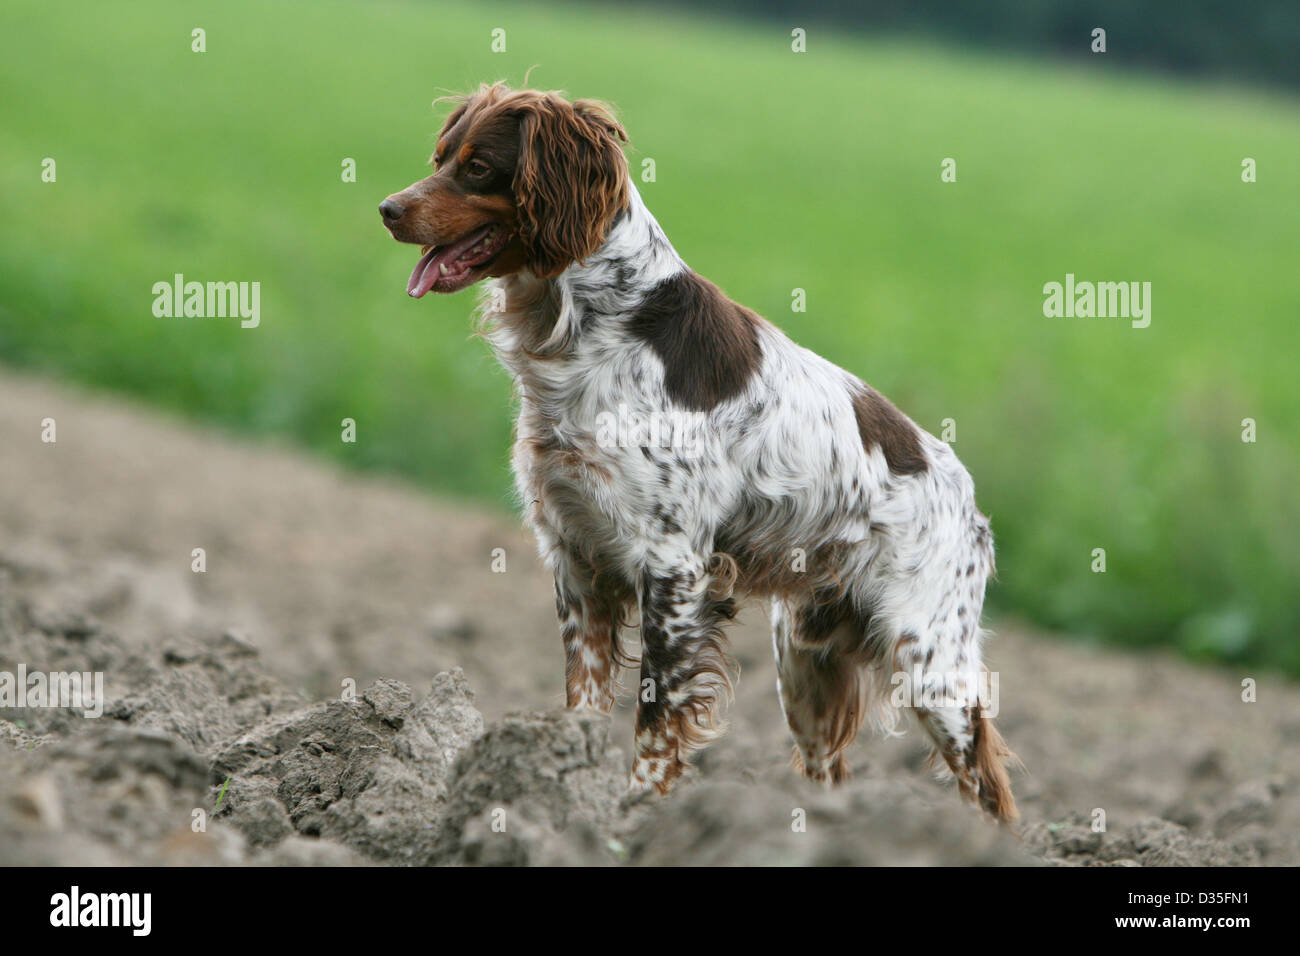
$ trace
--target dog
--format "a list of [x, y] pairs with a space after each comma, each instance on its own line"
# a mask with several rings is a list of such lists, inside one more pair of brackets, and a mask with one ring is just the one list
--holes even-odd
[[1015, 760], [975, 692], [983, 680], [981, 613], [994, 556], [989, 520], [976, 508], [973, 481], [948, 444], [930, 436], [863, 381], [805, 348], [691, 270], [674, 249], [632, 183], [622, 147], [627, 134], [606, 104], [497, 83], [458, 98], [437, 139], [432, 174], [385, 198], [378, 209], [392, 238], [424, 247], [406, 288], [409, 296], [454, 292], [489, 278], [479, 318], [482, 333], [514, 380], [519, 408], [512, 464], [526, 520], [554, 577], [569, 707], [611, 711], [620, 668], [633, 662], [622, 648], [621, 632], [638, 613], [642, 654], [630, 792], [667, 792], [688, 769], [690, 754], [723, 732], [720, 711], [731, 695], [733, 667], [723, 634], [742, 596], [769, 597], [780, 701], [803, 774], [829, 785], [848, 776], [846, 750], [866, 719], [888, 734], [902, 711], [913, 713], [930, 738], [935, 763], [955, 776], [961, 793], [1002, 823], [1018, 817], [1006, 766]]

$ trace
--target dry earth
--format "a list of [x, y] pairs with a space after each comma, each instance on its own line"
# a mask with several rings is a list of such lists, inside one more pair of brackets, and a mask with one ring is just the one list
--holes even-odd
[[[561, 656], [547, 576], [513, 517], [435, 498], [392, 481], [346, 473], [287, 450], [242, 442], [100, 395], [6, 372], [0, 375], [0, 672], [102, 671], [106, 680], [104, 716], [90, 720], [69, 709], [0, 708], [0, 864], [345, 864], [349, 863], [708, 864], [1295, 864], [1300, 862], [1300, 687], [1266, 672], [1197, 667], [1163, 654], [1138, 655], [1071, 643], [998, 621], [990, 660], [1001, 676], [1001, 727], [1029, 769], [1014, 780], [1024, 819], [1019, 841], [984, 823], [926, 770], [918, 734], [855, 744], [852, 783], [827, 793], [793, 776], [760, 607], [750, 605], [731, 636], [742, 669], [729, 735], [702, 756], [698, 772], [670, 798], [627, 803], [621, 798], [632, 722], [626, 703], [610, 719], [562, 711]], [[1257, 680], [1258, 702], [1241, 701], [1244, 677]], [[45, 418], [57, 420], [57, 443], [40, 441]], [[206, 549], [206, 572], [191, 571], [193, 548]], [[490, 568], [496, 548], [505, 549], [506, 573]], [[1105, 811], [1105, 832], [1090, 826], [1097, 808]]]

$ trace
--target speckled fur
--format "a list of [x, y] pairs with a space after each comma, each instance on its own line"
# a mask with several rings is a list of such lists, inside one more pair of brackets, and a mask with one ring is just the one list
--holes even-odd
[[[482, 313], [484, 333], [515, 381], [519, 410], [513, 464], [526, 518], [556, 579], [557, 603], [566, 651], [569, 706], [610, 710], [622, 655], [618, 631], [639, 610], [642, 646], [633, 788], [667, 790], [686, 769], [688, 754], [721, 733], [720, 711], [732, 688], [722, 629], [745, 594], [769, 597], [780, 699], [796, 744], [796, 763], [814, 780], [833, 782], [847, 775], [845, 752], [865, 718], [889, 732], [897, 714], [889, 696], [897, 673], [980, 675], [982, 666], [980, 621], [986, 581], [995, 567], [989, 523], [976, 507], [972, 479], [949, 447], [896, 413], [894, 440], [911, 441], [912, 468], [892, 472], [881, 437], [865, 432], [853, 404], [867, 386], [750, 313], [758, 346], [756, 366], [736, 371], [735, 393], [699, 410], [694, 447], [601, 441], [597, 422], [621, 406], [641, 414], [682, 412], [683, 400], [669, 386], [663, 355], [634, 328], [645, 301], [663, 282], [691, 274], [629, 181], [629, 199], [596, 253], [547, 280], [522, 271], [488, 283]], [[1009, 755], [989, 720], [970, 707], [916, 708], [918, 718], [965, 794], [1004, 821], [1016, 815], [1002, 763]]]

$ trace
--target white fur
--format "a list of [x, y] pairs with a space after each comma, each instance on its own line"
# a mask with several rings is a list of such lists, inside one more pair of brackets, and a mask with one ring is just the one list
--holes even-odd
[[[850, 400], [860, 380], [760, 322], [761, 364], [742, 392], [700, 415], [698, 455], [660, 446], [613, 447], [597, 439], [598, 418], [623, 406], [644, 415], [682, 413], [665, 390], [663, 363], [653, 349], [628, 331], [628, 322], [650, 289], [686, 267], [632, 186], [629, 206], [597, 253], [550, 281], [524, 273], [493, 281], [486, 292], [485, 326], [496, 355], [514, 377], [520, 409], [513, 463], [525, 515], [560, 586], [574, 597], [566, 619], [580, 641], [598, 596], [591, 571], [622, 580], [644, 607], [647, 581], [676, 580], [664, 589], [663, 639], [669, 647], [708, 649], [709, 600], [721, 586], [715, 556], [720, 539], [793, 575], [797, 548], [809, 557], [834, 544], [840, 557], [834, 571], [852, 603], [870, 622], [871, 634], [839, 635], [814, 655], [861, 647], [866, 699], [883, 726], [891, 727], [893, 710], [885, 699], [893, 670], [924, 661], [926, 673], [978, 674], [982, 668], [980, 614], [993, 556], [987, 521], [976, 509], [972, 480], [949, 446], [917, 428], [928, 469], [917, 475], [892, 475], [879, 447], [865, 450]], [[773, 597], [773, 633], [787, 715], [799, 724], [797, 689], [813, 660], [802, 653], [793, 620], [801, 600], [785, 591]], [[730, 689], [711, 672], [675, 684], [672, 668], [651, 678], [664, 683], [674, 704], [701, 699], [710, 710]], [[663, 779], [664, 747], [688, 747], [647, 728], [639, 736], [634, 784], [646, 786]], [[958, 707], [932, 712], [926, 725], [938, 744], [966, 748], [971, 725]], [[795, 735], [809, 773], [824, 774], [832, 757], [804, 725]], [[581, 690], [579, 702], [605, 708], [609, 700], [598, 672]], [[554, 322], [543, 342], [528, 341], [538, 323]], [[718, 732], [709, 721], [701, 721], [697, 743]], [[548, 441], [564, 453], [538, 451]], [[591, 666], [591, 648], [580, 653]]]

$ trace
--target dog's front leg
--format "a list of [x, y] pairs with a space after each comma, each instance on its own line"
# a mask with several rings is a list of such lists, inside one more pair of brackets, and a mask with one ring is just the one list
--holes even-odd
[[687, 769], [689, 753], [722, 733], [719, 718], [722, 701], [732, 693], [729, 666], [721, 626], [736, 613], [732, 598], [714, 593], [716, 582], [705, 559], [676, 542], [654, 550], [654, 556], [641, 576], [640, 593], [642, 655], [635, 743], [636, 756], [630, 784], [632, 792], [654, 788], [665, 794]]
[[633, 598], [630, 592], [613, 581], [600, 579], [580, 556], [563, 552], [554, 562], [556, 607], [565, 653], [566, 705], [570, 708], [587, 708], [609, 713], [613, 707], [619, 670], [628, 660], [619, 644], [625, 609]]

